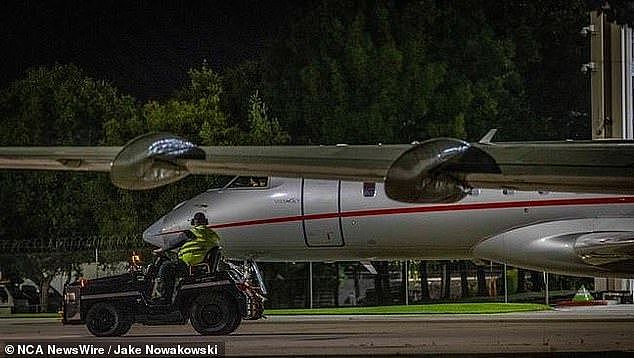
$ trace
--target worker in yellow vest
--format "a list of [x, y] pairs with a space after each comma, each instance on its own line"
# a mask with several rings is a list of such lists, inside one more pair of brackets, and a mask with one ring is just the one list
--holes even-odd
[[216, 272], [220, 257], [220, 240], [217, 234], [208, 227], [208, 221], [203, 212], [196, 213], [191, 221], [193, 227], [184, 233], [183, 240], [180, 244], [176, 244], [174, 248], [180, 246], [178, 253], [178, 260], [172, 260], [166, 259], [160, 263], [152, 295], [152, 298], [155, 303], [162, 304], [170, 304], [175, 282], [176, 276], [185, 274], [187, 267], [197, 265], [204, 262], [207, 257], [209, 266], [210, 272]]
[[180, 248], [178, 254], [178, 258], [187, 264], [191, 266], [199, 264], [204, 261], [208, 254], [210, 254], [210, 271], [215, 272], [219, 257], [220, 240], [217, 234], [208, 227], [208, 221], [203, 212], [197, 212], [191, 222], [193, 227], [186, 233], [189, 239]]

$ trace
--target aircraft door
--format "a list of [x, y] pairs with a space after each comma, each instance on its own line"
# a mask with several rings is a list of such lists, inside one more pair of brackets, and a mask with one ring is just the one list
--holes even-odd
[[343, 246], [344, 244], [341, 228], [341, 221], [339, 216], [340, 210], [340, 181], [326, 180], [303, 179], [303, 192], [302, 209], [304, 217], [303, 223], [304, 235], [307, 246], [314, 247], [322, 247]]

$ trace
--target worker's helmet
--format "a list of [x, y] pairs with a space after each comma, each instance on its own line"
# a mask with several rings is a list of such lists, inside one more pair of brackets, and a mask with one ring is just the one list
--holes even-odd
[[197, 212], [191, 221], [191, 225], [208, 225], [208, 221], [204, 213], [200, 212]]

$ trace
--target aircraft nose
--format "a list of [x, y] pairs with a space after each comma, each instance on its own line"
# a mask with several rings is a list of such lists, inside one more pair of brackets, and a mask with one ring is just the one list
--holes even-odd
[[209, 203], [213, 201], [212, 196], [213, 192], [208, 191], [191, 199], [182, 202], [177, 205], [169, 212], [155, 222], [146, 229], [143, 234], [143, 240], [155, 246], [164, 247], [181, 239], [184, 232], [191, 228], [191, 220], [197, 212], [203, 212], [210, 221], [210, 212]]
[[149, 226], [143, 233], [143, 241], [147, 241], [155, 237], [160, 235], [163, 231], [163, 225], [164, 217], [161, 218]]
[[143, 240], [155, 246], [163, 248], [172, 247], [174, 242], [180, 240], [180, 236], [189, 228], [189, 226], [185, 219], [181, 220], [179, 215], [175, 215], [174, 213], [169, 213], [155, 222], [146, 229], [143, 234]]

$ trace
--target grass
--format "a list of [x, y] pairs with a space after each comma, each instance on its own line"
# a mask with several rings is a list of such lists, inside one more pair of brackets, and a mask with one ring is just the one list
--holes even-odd
[[522, 303], [455, 303], [451, 304], [404, 305], [392, 306], [358, 307], [323, 308], [309, 309], [270, 309], [265, 311], [265, 315], [339, 315], [406, 314], [480, 314], [503, 313], [533, 311], [547, 310], [551, 307], [542, 304]]
[[[303, 309], [266, 309], [265, 315], [379, 315], [402, 314], [486, 314], [520, 312], [549, 310], [550, 307], [542, 304], [524, 303], [488, 303], [457, 303], [414, 305], [376, 306], [372, 307], [351, 307], [329, 308]], [[57, 313], [16, 313], [14, 314], [0, 314], [0, 319], [5, 318], [60, 318], [61, 316]]]
[[5, 318], [61, 318], [61, 315], [57, 313], [15, 313], [13, 314], [0, 314], [0, 319]]

